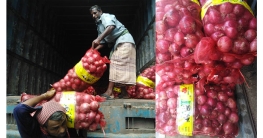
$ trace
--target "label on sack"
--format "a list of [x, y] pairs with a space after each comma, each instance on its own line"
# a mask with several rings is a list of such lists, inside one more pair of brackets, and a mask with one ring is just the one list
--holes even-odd
[[136, 82], [144, 85], [145, 86], [149, 86], [147, 87], [154, 88], [155, 87], [155, 83], [149, 79], [145, 77], [139, 75], [137, 78]]
[[92, 84], [98, 81], [100, 78], [94, 76], [88, 73], [83, 66], [81, 61], [79, 62], [74, 66], [75, 72], [80, 79], [89, 84]]
[[190, 0], [193, 2], [199, 5], [200, 7], [200, 4], [198, 0]]
[[193, 120], [194, 102], [194, 91], [193, 84], [182, 84], [184, 85], [180, 85], [179, 92], [178, 91], [177, 110], [177, 115], [176, 120], [178, 133], [181, 135], [192, 136], [193, 134]]
[[121, 93], [121, 89], [116, 87], [114, 87], [113, 90], [118, 93]]
[[248, 10], [249, 10], [250, 13], [254, 16], [253, 12], [248, 4], [243, 0], [208, 0], [204, 5], [202, 8], [201, 13], [201, 19], [203, 19], [209, 7], [212, 6], [220, 5], [227, 2], [234, 4], [238, 4], [242, 5]]
[[59, 103], [66, 109], [66, 113], [68, 117], [67, 126], [70, 128], [74, 128], [75, 120], [75, 111], [76, 99], [76, 95], [75, 97], [76, 92], [72, 91], [68, 91], [66, 92], [62, 92], [61, 95], [60, 101]]

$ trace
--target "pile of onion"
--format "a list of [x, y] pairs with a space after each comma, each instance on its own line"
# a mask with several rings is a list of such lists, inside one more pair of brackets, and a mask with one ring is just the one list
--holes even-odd
[[156, 112], [156, 131], [163, 134], [171, 136], [174, 136], [178, 134], [176, 127], [177, 106], [177, 99], [178, 95], [179, 85], [175, 85], [175, 84], [171, 82], [167, 82], [167, 83], [164, 88], [163, 83], [157, 84], [156, 85], [156, 99], [155, 97], [156, 104], [155, 108]]
[[231, 137], [236, 137], [238, 133], [238, 125], [239, 117], [238, 113], [236, 100], [234, 96], [235, 86], [235, 85], [222, 84], [220, 85], [210, 83], [205, 85], [204, 91], [200, 91], [196, 85], [197, 88], [195, 92], [196, 99], [195, 106], [195, 113], [194, 130], [193, 134], [198, 135], [218, 136]]
[[71, 69], [68, 72], [62, 79], [57, 82], [55, 82], [52, 86], [55, 90], [60, 92], [63, 91], [83, 91], [89, 87], [91, 85], [98, 81], [105, 71], [106, 71], [107, 67], [106, 63], [107, 63], [111, 62], [106, 58], [108, 57], [101, 57], [99, 52], [97, 50], [93, 49], [89, 49], [81, 59], [82, 60], [78, 63]]
[[[257, 54], [257, 20], [252, 13], [253, 13], [245, 1], [237, 3], [225, 2], [218, 2], [217, 4], [209, 5], [205, 5], [208, 7], [207, 11], [203, 13], [202, 21], [204, 28], [204, 32], [206, 36], [211, 38], [215, 42], [211, 43], [207, 43], [207, 45], [210, 45], [210, 49], [206, 49], [202, 49], [202, 45], [199, 50], [194, 52], [196, 52], [200, 55], [206, 55], [207, 59], [214, 60], [219, 60], [225, 62], [228, 67], [239, 69], [244, 66], [252, 64]], [[201, 3], [203, 7], [207, 0], [203, 0]], [[204, 63], [199, 61], [201, 60], [197, 58], [197, 63]], [[246, 4], [248, 8], [245, 7]], [[203, 56], [199, 58], [204, 58]], [[210, 52], [206, 51], [209, 50]]]
[[[74, 93], [73, 97], [71, 97], [75, 102], [75, 117], [73, 118], [74, 120], [74, 128], [77, 129], [85, 129], [91, 131], [96, 131], [99, 126], [102, 128], [104, 128], [106, 124], [103, 113], [99, 110], [100, 105], [100, 101], [101, 102], [105, 101], [105, 99], [97, 95], [96, 96], [81, 92], [74, 92]], [[56, 92], [56, 95], [51, 99], [57, 102], [59, 102], [63, 100], [63, 98], [69, 98], [69, 95], [64, 97], [62, 96], [68, 92], [66, 91], [64, 92]]]
[[200, 16], [201, 7], [196, 3], [192, 1], [188, 0], [157, 0], [156, 3], [156, 61], [157, 64], [176, 58], [183, 58], [193, 54], [196, 45], [199, 41], [204, 35], [202, 31], [202, 24]]
[[[145, 99], [155, 99], [155, 66], [153, 65], [143, 70], [137, 78], [135, 94], [137, 96], [134, 98]], [[127, 92], [133, 94], [130, 96], [133, 96], [134, 95], [132, 91], [131, 92]]]

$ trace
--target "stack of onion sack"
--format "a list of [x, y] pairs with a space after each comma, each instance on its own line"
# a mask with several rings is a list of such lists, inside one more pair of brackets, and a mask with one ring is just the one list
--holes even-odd
[[64, 92], [56, 92], [56, 95], [51, 99], [59, 103], [65, 108], [66, 108], [66, 113], [69, 117], [68, 122], [67, 124], [69, 128], [81, 129], [85, 129], [91, 131], [95, 131], [99, 126], [103, 129], [106, 125], [106, 121], [104, 120], [104, 116], [102, 112], [98, 110], [100, 106], [100, 102], [102, 102], [106, 100], [98, 95], [94, 96], [86, 93], [80, 92], [70, 91], [66, 91]]
[[201, 15], [204, 28], [204, 32], [206, 36], [199, 43], [196, 47], [195, 54], [195, 59], [196, 63], [201, 63], [208, 64], [214, 61], [223, 61], [228, 67], [233, 68], [239, 69], [246, 65], [252, 64], [257, 54], [257, 20], [254, 16], [252, 11], [246, 2], [241, 0], [240, 1], [232, 0], [225, 1], [211, 0], [202, 0], [201, 2], [202, 8]]
[[136, 98], [143, 99], [155, 99], [155, 66], [151, 66], [142, 71], [142, 73], [137, 77], [136, 84]]
[[204, 86], [206, 90], [202, 93], [196, 94], [196, 90], [193, 84], [185, 84], [179, 85], [171, 84], [165, 87], [161, 86], [163, 84], [157, 84], [156, 91], [158, 88], [158, 92], [156, 95], [156, 131], [163, 134], [170, 136], [183, 135], [189, 136], [198, 135], [202, 135], [222, 137], [236, 137], [238, 133], [238, 124], [239, 116], [238, 118], [237, 108], [234, 95], [234, 86], [224, 85], [208, 84]]
[[194, 52], [196, 45], [204, 35], [202, 28], [203, 27], [200, 16], [201, 8], [197, 0], [157, 0], [156, 3], [156, 63], [159, 64], [163, 62], [177, 58], [182, 58], [186, 57], [190, 55]]
[[106, 63], [110, 63], [106, 56], [102, 57], [101, 57], [99, 52], [97, 50], [90, 48], [92, 49], [89, 49], [77, 64], [71, 69], [68, 72], [64, 77], [64, 78], [59, 81], [54, 83], [52, 86], [55, 90], [60, 92], [63, 91], [79, 91], [79, 92], [83, 91], [89, 87], [91, 85], [98, 81], [103, 74], [107, 68], [107, 67]]

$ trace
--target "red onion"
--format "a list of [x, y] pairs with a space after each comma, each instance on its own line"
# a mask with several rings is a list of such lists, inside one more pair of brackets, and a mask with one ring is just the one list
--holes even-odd
[[164, 21], [158, 21], [154, 24], [156, 24], [156, 33], [159, 34], [164, 34], [165, 32], [168, 28]]
[[217, 100], [212, 98], [208, 97], [206, 103], [207, 104], [211, 106], [211, 107], [215, 107], [217, 103]]
[[206, 118], [204, 118], [202, 122], [203, 126], [206, 127], [211, 127], [212, 122], [208, 119]]
[[236, 27], [226, 27], [224, 30], [224, 32], [226, 35], [227, 36], [232, 39], [233, 39], [237, 38], [238, 34], [238, 31]]
[[249, 41], [249, 42], [254, 40], [257, 36], [257, 33], [255, 29], [249, 29], [245, 32], [244, 37], [245, 39]]
[[221, 14], [228, 14], [232, 12], [234, 6], [229, 2], [224, 2], [226, 3], [222, 3], [219, 7], [219, 10]]
[[233, 43], [231, 39], [227, 36], [222, 36], [217, 42], [217, 47], [219, 51], [224, 52], [229, 52], [232, 48]]
[[164, 53], [168, 52], [168, 49], [170, 45], [168, 41], [164, 40], [157, 40], [156, 45], [157, 50], [161, 53]]
[[175, 98], [169, 98], [167, 101], [167, 106], [172, 109], [175, 109], [177, 106], [177, 99]]
[[163, 12], [157, 12], [156, 10], [156, 16], [155, 20], [158, 21], [162, 20], [165, 13]]
[[212, 23], [217, 24], [217, 23], [221, 23], [222, 22], [222, 18], [220, 12], [219, 12], [216, 10], [212, 8], [208, 10], [209, 21]]
[[240, 62], [244, 65], [249, 65], [253, 63], [255, 59], [255, 56], [251, 54], [247, 54], [243, 56], [240, 60]]
[[222, 124], [226, 122], [227, 121], [227, 117], [223, 114], [219, 114], [217, 120]]
[[170, 9], [165, 13], [164, 18], [164, 19], [169, 26], [172, 27], [176, 27], [174, 26], [178, 25], [179, 21], [180, 21], [180, 17], [178, 13], [175, 9]]
[[188, 47], [182, 47], [180, 53], [181, 57], [186, 57], [192, 54], [193, 53], [193, 49]]
[[244, 54], [249, 52], [249, 47], [250, 49], [249, 44], [245, 39], [246, 38], [240, 38], [236, 40], [235, 39], [234, 44], [232, 50], [235, 54]]
[[256, 52], [257, 50], [257, 38], [255, 39], [251, 42], [249, 46], [250, 48], [250, 50], [248, 51], [252, 52]]
[[82, 103], [80, 106], [80, 112], [83, 113], [88, 113], [90, 110], [90, 105], [87, 103]]
[[232, 123], [237, 123], [239, 119], [238, 114], [235, 112], [231, 112], [233, 113], [230, 113], [228, 117], [229, 117], [229, 121]]
[[180, 54], [181, 46], [175, 43], [172, 43], [169, 48], [169, 52], [173, 55], [175, 55], [179, 56]]
[[195, 23], [195, 20], [193, 19], [194, 18], [188, 15], [185, 16], [180, 20], [179, 25], [180, 28], [183, 33], [186, 34], [194, 33], [195, 32], [197, 27]]
[[202, 131], [204, 134], [208, 134], [208, 135], [212, 133], [213, 131], [212, 127], [204, 127], [203, 126]]
[[236, 59], [237, 58], [233, 55], [227, 54], [223, 54], [222, 61], [229, 63], [234, 62]]
[[208, 97], [211, 98], [217, 98], [217, 94], [218, 96], [217, 92], [211, 89], [206, 92]]
[[180, 46], [185, 43], [184, 34], [181, 32], [176, 32], [174, 36], [174, 41], [176, 44]]
[[90, 104], [90, 109], [94, 111], [97, 111], [99, 107], [99, 103], [96, 101], [92, 101]]
[[203, 126], [203, 125], [202, 121], [203, 123], [202, 119], [198, 118], [199, 119], [195, 119], [194, 122], [194, 126], [195, 130], [201, 130]]
[[203, 95], [201, 95], [197, 97], [197, 103], [200, 105], [204, 105], [202, 104], [206, 103], [207, 99], [207, 96]]
[[209, 119], [217, 119], [218, 115], [218, 111], [217, 110], [213, 110], [209, 116]]
[[217, 102], [216, 108], [218, 112], [223, 113], [224, 113], [226, 107], [225, 107], [224, 103], [219, 101], [220, 102]]
[[224, 122], [223, 128], [224, 134], [228, 135], [234, 132], [234, 124], [233, 124], [230, 122], [226, 122], [225, 124]]
[[201, 106], [200, 113], [205, 116], [210, 114], [212, 109], [212, 107], [206, 104], [205, 104]]
[[256, 18], [252, 18], [249, 23], [249, 28], [251, 29], [255, 29], [256, 31], [257, 27], [257, 22]]
[[231, 108], [231, 109], [236, 108], [236, 103], [234, 99], [233, 98], [229, 98], [227, 101], [227, 106]]
[[228, 99], [228, 95], [227, 94], [223, 92], [219, 92], [218, 95], [218, 97], [219, 101], [224, 102], [226, 102]]
[[199, 37], [198, 39], [197, 35], [193, 34], [187, 34], [185, 38], [185, 46], [191, 48], [195, 48], [199, 41]]
[[215, 119], [214, 118], [211, 122], [211, 126], [214, 128], [216, 128], [220, 126], [220, 123]]
[[238, 4], [236, 4], [233, 9], [233, 13], [237, 15], [238, 16], [242, 16], [243, 12], [244, 14], [245, 9], [242, 5]]

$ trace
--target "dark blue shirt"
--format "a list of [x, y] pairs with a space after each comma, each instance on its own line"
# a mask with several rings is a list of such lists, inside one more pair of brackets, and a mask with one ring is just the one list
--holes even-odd
[[[35, 117], [33, 117], [29, 114], [35, 111], [40, 110], [42, 107], [43, 106], [31, 107], [25, 104], [21, 104], [21, 103], [14, 108], [13, 113], [19, 132], [22, 138], [52, 138], [52, 136], [46, 135], [40, 130], [40, 125]], [[83, 138], [80, 136], [78, 136], [77, 131], [74, 129], [69, 128], [68, 130], [71, 138]]]

